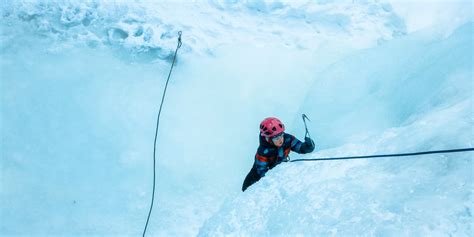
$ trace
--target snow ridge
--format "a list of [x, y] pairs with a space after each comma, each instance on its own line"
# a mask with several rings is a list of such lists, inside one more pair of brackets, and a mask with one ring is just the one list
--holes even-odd
[[[141, 1], [130, 3], [123, 1], [29, 1], [10, 1], [2, 6], [2, 21], [15, 28], [11, 34], [20, 34], [24, 32], [33, 32], [56, 42], [55, 46], [84, 45], [91, 47], [111, 47], [125, 54], [131, 54], [138, 62], [147, 62], [155, 60], [170, 60], [175, 47], [177, 32], [183, 31], [183, 52], [213, 55], [215, 49], [220, 45], [241, 42], [252, 44], [265, 44], [272, 41], [297, 49], [316, 48], [327, 42], [344, 42], [355, 47], [366, 47], [406, 34], [406, 28], [402, 19], [395, 13], [390, 5], [383, 1], [253, 1], [209, 1], [161, 2]], [[1, 40], [6, 44], [12, 44], [16, 39], [7, 37]]]

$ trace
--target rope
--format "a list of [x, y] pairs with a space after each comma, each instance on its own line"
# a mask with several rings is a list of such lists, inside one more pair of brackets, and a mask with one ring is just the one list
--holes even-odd
[[441, 150], [429, 151], [410, 153], [387, 154], [380, 155], [360, 156], [340, 157], [336, 157], [330, 158], [332, 157], [325, 158], [303, 159], [298, 159], [292, 160], [289, 162], [306, 161], [320, 161], [335, 160], [339, 160], [360, 159], [365, 159], [378, 158], [391, 157], [412, 156], [424, 155], [442, 153], [448, 153], [465, 152], [469, 152], [474, 151], [474, 148], [461, 148], [463, 149], [459, 149]]
[[[409, 153], [384, 154], [380, 155], [357, 156], [341, 157], [330, 157], [322, 158], [304, 159], [300, 159], [290, 160], [290, 162], [305, 161], [317, 161], [338, 160], [361, 159], [381, 158], [390, 157], [413, 156], [433, 154], [443, 153], [447, 153], [466, 152], [474, 151], [474, 148], [464, 148], [460, 149], [440, 150]], [[305, 137], [307, 137], [311, 138], [307, 127], [306, 120], [310, 121], [308, 117], [304, 114], [302, 114], [302, 116], [305, 128]]]
[[167, 89], [168, 83], [170, 79], [171, 74], [174, 67], [178, 50], [181, 46], [182, 45], [181, 38], [182, 33], [180, 30], [178, 33], [178, 44], [174, 54], [173, 60], [169, 73], [165, 86], [161, 101], [157, 118], [155, 135], [154, 140], [153, 164], [153, 187], [151, 203], [147, 219], [146, 224], [143, 231], [143, 237], [145, 236], [148, 225], [152, 211], [154, 203], [155, 192], [156, 180], [156, 147], [158, 132], [158, 130], [162, 108], [164, 101]]

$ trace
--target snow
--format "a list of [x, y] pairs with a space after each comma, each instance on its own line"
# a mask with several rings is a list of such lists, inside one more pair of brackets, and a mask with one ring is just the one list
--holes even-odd
[[[71, 1], [6, 1], [6, 5], [2, 7], [2, 14], [6, 19], [28, 23], [28, 29], [58, 41], [62, 46], [67, 42], [74, 45], [88, 45], [93, 47], [108, 46], [116, 48], [130, 60], [142, 62], [147, 62], [159, 59], [169, 59], [175, 48], [175, 36], [179, 30], [185, 31], [183, 40], [187, 42], [183, 46], [182, 53], [193, 52], [203, 55], [212, 55], [217, 46], [231, 44], [236, 41], [253, 45], [264, 45], [269, 42], [277, 42], [291, 48], [315, 48], [337, 40], [340, 44], [347, 43], [359, 47], [366, 47], [379, 40], [388, 40], [405, 33], [405, 26], [402, 21], [387, 4], [376, 1], [364, 1], [359, 4], [352, 4], [352, 1], [323, 1], [316, 4], [309, 1], [273, 1], [269, 2], [259, 1], [183, 1], [174, 3], [167, 1], [158, 2], [140, 1], [131, 4], [126, 1], [85, 1], [81, 2]], [[293, 30], [291, 34], [285, 33], [289, 28]]]
[[300, 113], [310, 116], [309, 128], [317, 146], [315, 153], [306, 155], [291, 154], [291, 159], [420, 151], [474, 146], [473, 39], [472, 2], [454, 2], [346, 1], [125, 1], [5, 1], [1, 5], [0, 46], [1, 145], [0, 160], [0, 236], [141, 235], [151, 199], [153, 142], [157, 112], [179, 29], [183, 31], [183, 43], [169, 86], [161, 120], [157, 146], [157, 187], [156, 200], [148, 231], [148, 236], [353, 236], [472, 236], [473, 153], [461, 153], [374, 160], [286, 163], [270, 171], [265, 177], [242, 194], [240, 187], [252, 163], [257, 144], [258, 124], [266, 116], [277, 116], [285, 122], [288, 132], [302, 139], [304, 131]]
[[432, 29], [444, 34], [449, 34], [465, 22], [473, 19], [473, 1], [453, 0], [422, 0], [418, 1], [402, 0], [394, 0], [389, 2], [396, 13], [405, 20], [408, 32], [413, 32], [425, 29]]

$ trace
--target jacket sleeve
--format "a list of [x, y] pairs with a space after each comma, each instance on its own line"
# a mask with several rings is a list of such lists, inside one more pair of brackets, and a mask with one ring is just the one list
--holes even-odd
[[293, 135], [293, 139], [291, 143], [291, 150], [300, 154], [304, 154], [312, 152], [315, 148], [315, 146], [314, 142], [311, 138], [307, 137], [305, 137], [305, 141], [304, 143], [299, 140], [295, 137]]

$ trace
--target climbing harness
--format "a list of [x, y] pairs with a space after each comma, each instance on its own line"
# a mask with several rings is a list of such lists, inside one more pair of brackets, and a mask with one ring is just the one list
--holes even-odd
[[156, 181], [156, 147], [160, 117], [167, 89], [168, 83], [170, 79], [171, 74], [174, 67], [178, 50], [181, 46], [182, 44], [181, 37], [182, 33], [180, 30], [178, 33], [178, 42], [177, 47], [175, 51], [172, 63], [167, 80], [165, 85], [157, 118], [155, 135], [154, 140], [153, 164], [153, 187], [151, 203], [147, 219], [146, 224], [143, 231], [143, 237], [145, 236], [148, 225], [152, 211], [154, 202], [155, 191]]

